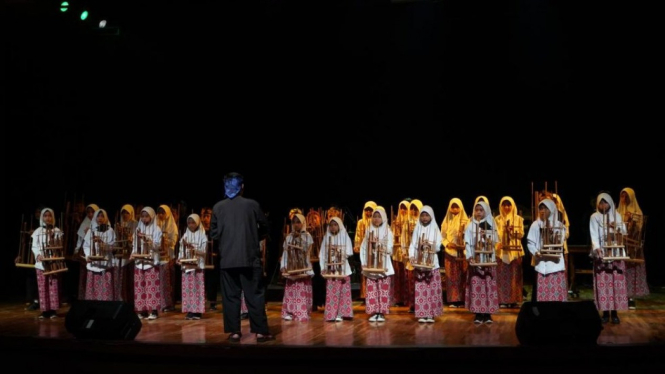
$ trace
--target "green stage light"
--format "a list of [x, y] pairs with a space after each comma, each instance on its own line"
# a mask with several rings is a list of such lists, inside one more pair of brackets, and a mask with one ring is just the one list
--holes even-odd
[[80, 18], [83, 22], [84, 21], [88, 18], [89, 14], [90, 13], [86, 10], [85, 10], [81, 12]]
[[69, 8], [69, 3], [66, 1], [65, 1], [60, 4], [60, 11], [64, 13], [65, 12], [67, 12]]

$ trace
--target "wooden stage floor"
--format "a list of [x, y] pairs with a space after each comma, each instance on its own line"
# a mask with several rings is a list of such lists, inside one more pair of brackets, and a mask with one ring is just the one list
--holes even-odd
[[[646, 298], [638, 300], [637, 309], [620, 313], [621, 323], [604, 325], [595, 347], [533, 347], [520, 344], [515, 329], [519, 309], [502, 309], [494, 315], [492, 325], [474, 325], [473, 315], [465, 309], [445, 307], [443, 314], [432, 324], [419, 324], [406, 307], [393, 307], [385, 322], [369, 322], [361, 302], [354, 302], [354, 319], [341, 322], [325, 322], [322, 309], [313, 313], [310, 322], [283, 321], [280, 317], [281, 302], [269, 301], [267, 306], [270, 328], [276, 340], [257, 344], [255, 335], [249, 332], [249, 321], [242, 322], [243, 337], [240, 343], [229, 343], [223, 329], [221, 311], [207, 312], [199, 321], [187, 321], [179, 311], [163, 313], [154, 321], [142, 320], [141, 330], [133, 340], [83, 340], [75, 338], [64, 326], [69, 306], [62, 306], [56, 319], [38, 320], [39, 311], [25, 311], [23, 303], [7, 302], [0, 304], [0, 348], [3, 355], [40, 368], [44, 363], [35, 357], [50, 358], [64, 365], [86, 372], [94, 362], [95, 373], [145, 369], [154, 366], [165, 372], [180, 371], [192, 366], [244, 370], [248, 368], [269, 369], [278, 364], [305, 371], [309, 362], [318, 371], [335, 371], [357, 361], [379, 366], [403, 363], [410, 365], [473, 365], [490, 368], [495, 365], [518, 369], [546, 361], [553, 371], [573, 365], [582, 365], [590, 360], [609, 371], [662, 364], [665, 353], [665, 290], [658, 290]], [[569, 300], [573, 302], [590, 299], [590, 290], [583, 290], [579, 298]]]

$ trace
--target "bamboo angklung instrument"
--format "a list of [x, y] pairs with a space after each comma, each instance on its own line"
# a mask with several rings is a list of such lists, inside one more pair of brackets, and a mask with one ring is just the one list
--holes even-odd
[[609, 211], [603, 212], [603, 227], [601, 240], [603, 261], [610, 262], [617, 260], [626, 260], [630, 258], [626, 254], [625, 248], [623, 244], [623, 233], [622, 228], [617, 222], [618, 213], [614, 209], [614, 221], [611, 223]]
[[63, 245], [63, 236], [61, 231], [59, 236], [56, 232], [54, 225], [47, 225], [46, 227], [40, 243], [42, 259], [42, 263], [44, 267], [44, 275], [48, 275], [68, 271], [68, 269], [65, 261]]
[[31, 268], [35, 268], [35, 261], [34, 254], [31, 249], [32, 236], [31, 238], [32, 228], [29, 231], [27, 227], [27, 222], [23, 221], [24, 217], [22, 214], [22, 227], [20, 231], [20, 235], [19, 246], [18, 254], [14, 261], [15, 267]]
[[481, 223], [474, 223], [475, 227], [474, 232], [473, 245], [474, 257], [473, 255], [474, 262], [468, 264], [471, 266], [497, 266], [496, 258], [494, 249], [495, 243], [494, 241], [495, 235], [494, 227], [483, 229], [479, 228]]

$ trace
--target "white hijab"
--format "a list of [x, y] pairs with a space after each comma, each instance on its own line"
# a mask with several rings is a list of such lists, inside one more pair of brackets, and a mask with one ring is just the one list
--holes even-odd
[[[352, 255], [353, 245], [341, 218], [335, 216], [330, 218], [329, 222], [334, 221], [338, 224], [339, 230], [337, 234], [332, 234], [330, 231], [330, 224], [328, 224], [328, 230], [322, 241], [321, 249], [322, 255], [326, 246], [329, 242], [334, 245], [339, 245], [344, 246], [344, 250], [346, 251], [347, 255]], [[324, 258], [320, 256], [321, 261], [324, 261], [324, 262], [321, 266], [325, 266], [325, 262]]]
[[489, 225], [491, 226], [492, 230], [496, 230], [496, 226], [493, 216], [492, 218], [492, 213], [488, 203], [482, 200], [478, 200], [474, 205], [474, 211], [476, 205], [481, 205], [485, 213], [485, 217], [483, 218], [479, 221], [474, 217], [476, 216], [472, 214], [472, 219], [475, 224], [479, 224], [483, 222], [485, 222]]
[[[197, 226], [196, 231], [191, 231], [188, 226], [182, 239], [186, 240], [189, 244], [201, 243], [205, 240], [207, 243], [207, 238], [205, 229], [201, 223], [200, 215], [193, 213], [188, 216], [187, 220], [188, 222], [190, 218], [194, 220]], [[204, 248], [198, 248], [199, 251], [206, 249]]]
[[381, 225], [379, 227], [375, 227], [371, 222], [366, 231], [367, 236], [370, 230], [373, 234], [381, 241], [385, 241], [387, 237], [391, 235], [386, 213], [384, 209], [376, 209], [373, 214], [377, 212], [381, 215], [382, 221]]
[[601, 200], [605, 200], [609, 205], [610, 206], [607, 212], [608, 216], [609, 222], [614, 222], [617, 213], [615, 207], [614, 203], [611, 197], [608, 193], [601, 193], [597, 196], [596, 203], [596, 212], [602, 215], [604, 213], [599, 210], [598, 205], [601, 201]]
[[[547, 219], [549, 227], [555, 228], [560, 224], [558, 215], [559, 213], [555, 202], [552, 199], [546, 198], [540, 201], [539, 205], [545, 205], [550, 212], [550, 216]], [[539, 227], [542, 228], [545, 226], [545, 222], [538, 217], [538, 221]]]
[[105, 210], [103, 209], [97, 209], [93, 215], [93, 217], [91, 221], [91, 230], [97, 230], [99, 226], [99, 224], [97, 221], [99, 214], [103, 214], [104, 220], [106, 221], [102, 224], [109, 224], [109, 218]]
[[416, 224], [414, 231], [414, 237], [420, 238], [424, 235], [425, 239], [433, 243], [438, 246], [441, 243], [436, 243], [438, 234], [440, 235], [438, 224], [436, 221], [434, 213], [432, 208], [428, 205], [424, 205], [420, 211], [421, 215], [424, 212], [428, 213], [431, 217], [431, 221], [427, 226], [423, 226], [419, 219]]
[[[143, 233], [148, 233], [150, 236], [154, 230], [155, 224], [155, 218], [156, 214], [154, 209], [153, 208], [148, 206], [149, 207], [144, 207], [141, 212], [146, 212], [151, 217], [151, 221], [146, 225], [143, 221], [144, 220], [139, 220], [139, 222], [138, 227], [142, 234]], [[150, 229], [150, 232], [147, 232], [148, 229]]]
[[49, 208], [43, 208], [40, 214], [40, 227], [46, 227], [46, 223], [44, 221], [44, 216], [45, 212], [49, 211], [51, 214], [53, 218], [53, 227], [56, 227], [56, 218], [53, 209]]

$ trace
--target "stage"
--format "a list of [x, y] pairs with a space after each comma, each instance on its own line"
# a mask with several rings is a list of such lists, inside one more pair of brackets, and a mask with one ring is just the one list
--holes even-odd
[[[436, 367], [473, 367], [479, 369], [523, 370], [538, 367], [538, 371], [552, 372], [585, 370], [593, 362], [594, 371], [617, 372], [650, 367], [663, 364], [665, 333], [665, 290], [659, 289], [637, 302], [637, 309], [620, 313], [621, 324], [604, 324], [595, 346], [565, 346], [545, 347], [520, 344], [515, 329], [519, 308], [503, 309], [493, 315], [494, 323], [477, 325], [472, 322], [473, 315], [465, 309], [445, 307], [443, 314], [433, 323], [419, 323], [407, 307], [393, 307], [385, 322], [370, 322], [360, 301], [354, 301], [354, 319], [340, 322], [325, 322], [322, 309], [312, 313], [310, 322], [283, 321], [280, 317], [281, 301], [269, 301], [266, 306], [271, 330], [276, 340], [257, 344], [255, 335], [249, 332], [249, 321], [243, 320], [241, 343], [230, 343], [223, 331], [221, 310], [206, 312], [201, 320], [188, 321], [180, 311], [163, 313], [154, 321], [142, 320], [141, 329], [133, 340], [92, 340], [78, 339], [65, 328], [65, 320], [70, 306], [63, 306], [58, 312], [58, 319], [38, 320], [39, 311], [26, 311], [22, 302], [5, 302], [0, 307], [0, 338], [2, 355], [20, 364], [21, 368], [39, 370], [50, 364], [72, 372], [112, 373], [123, 372], [180, 372], [192, 369], [235, 371], [285, 369], [299, 371], [336, 372], [340, 370], [410, 366], [415, 368]], [[582, 287], [579, 298], [570, 298], [569, 303], [591, 300], [591, 289]]]

